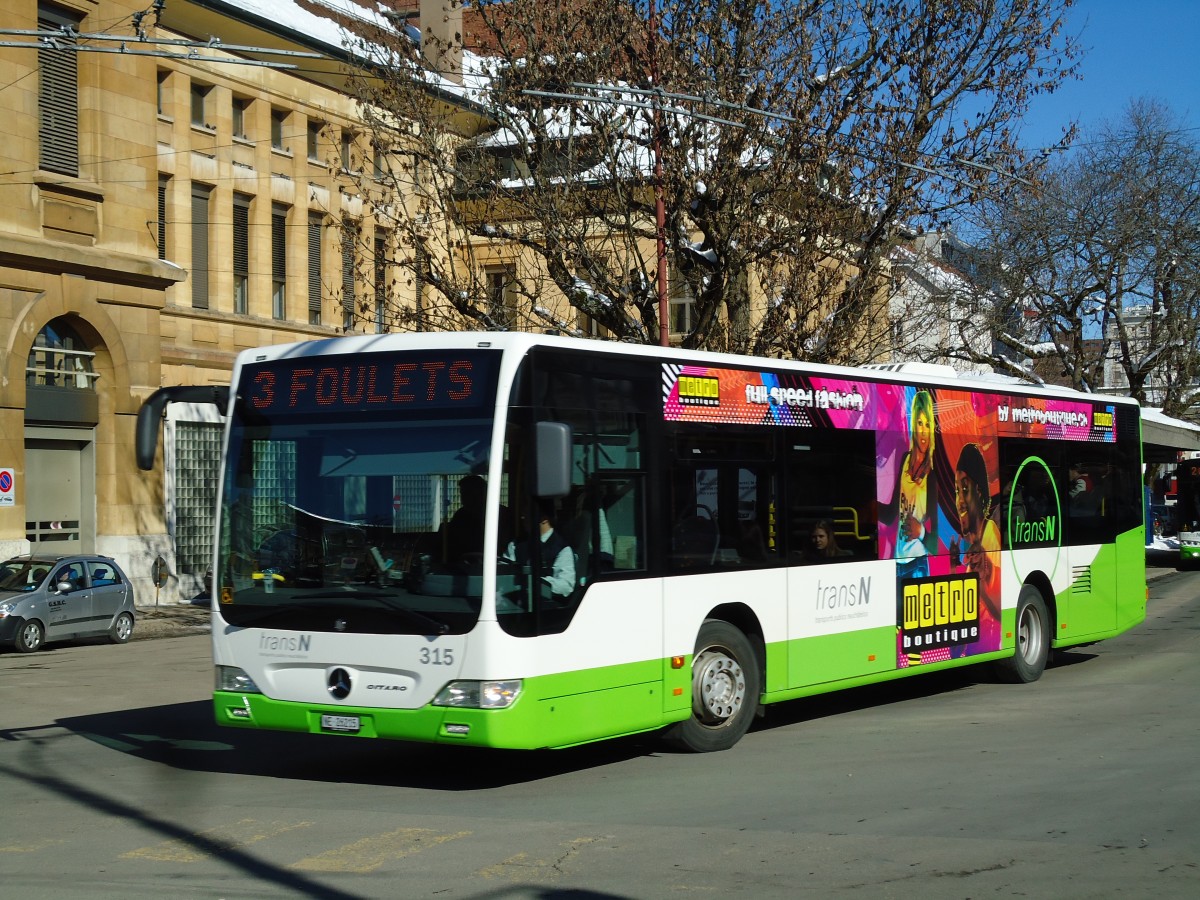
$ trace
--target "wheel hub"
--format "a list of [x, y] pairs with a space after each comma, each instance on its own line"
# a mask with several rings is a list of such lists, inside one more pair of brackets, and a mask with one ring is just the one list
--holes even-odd
[[717, 648], [710, 648], [701, 652], [696, 658], [693, 668], [693, 690], [694, 702], [699, 718], [707, 724], [722, 724], [735, 715], [745, 701], [746, 683], [744, 672], [738, 662], [725, 652]]

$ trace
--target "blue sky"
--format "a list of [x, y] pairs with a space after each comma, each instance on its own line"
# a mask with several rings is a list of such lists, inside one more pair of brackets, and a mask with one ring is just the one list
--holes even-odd
[[1200, 142], [1200, 0], [1079, 0], [1068, 14], [1068, 30], [1079, 35], [1086, 52], [1081, 63], [1082, 80], [1067, 81], [1054, 95], [1035, 97], [1021, 133], [1021, 144], [1031, 149], [1053, 144], [1061, 135], [1061, 126], [1077, 118], [1082, 132], [1106, 120], [1119, 120], [1131, 98], [1148, 97], [1161, 100], [1188, 125], [1197, 129], [1196, 136]]

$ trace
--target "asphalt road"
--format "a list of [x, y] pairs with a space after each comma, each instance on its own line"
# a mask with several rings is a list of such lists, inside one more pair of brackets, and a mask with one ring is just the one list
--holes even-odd
[[649, 737], [563, 751], [523, 754], [227, 730], [211, 725], [209, 644], [205, 635], [52, 648], [36, 655], [0, 654], [0, 895], [7, 897], [265, 897], [638, 898], [678, 896], [815, 897], [1187, 897], [1200, 896], [1200, 575], [1174, 572], [1153, 582], [1148, 622], [1115, 640], [1069, 653], [1034, 686], [991, 683], [982, 671], [965, 670], [777, 706], [729, 753], [695, 756], [666, 752]]

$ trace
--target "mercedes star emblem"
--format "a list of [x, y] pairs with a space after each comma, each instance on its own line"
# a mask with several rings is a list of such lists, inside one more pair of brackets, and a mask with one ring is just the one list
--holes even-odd
[[341, 667], [333, 669], [329, 674], [328, 679], [328, 691], [335, 699], [343, 699], [348, 696], [351, 690], [351, 677], [348, 671]]

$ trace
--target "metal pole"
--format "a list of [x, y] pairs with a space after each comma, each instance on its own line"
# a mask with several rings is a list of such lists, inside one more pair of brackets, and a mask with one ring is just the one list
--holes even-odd
[[656, 0], [649, 0], [649, 50], [651, 82], [656, 91], [654, 95], [652, 147], [653, 156], [656, 229], [657, 279], [659, 322], [659, 344], [664, 347], [669, 346], [669, 310], [665, 230], [665, 206], [661, 151], [661, 96], [659, 91], [656, 51], [658, 26]]

